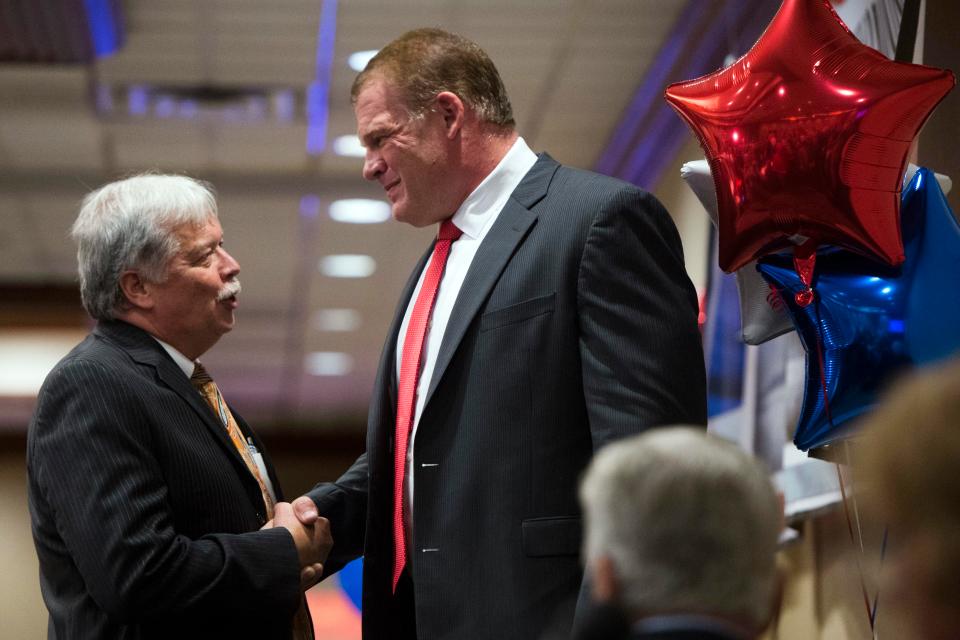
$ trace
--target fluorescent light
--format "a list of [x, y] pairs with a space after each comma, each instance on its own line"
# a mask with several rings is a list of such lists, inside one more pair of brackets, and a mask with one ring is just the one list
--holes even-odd
[[391, 207], [387, 202], [380, 200], [355, 198], [336, 200], [330, 205], [329, 212], [331, 219], [339, 222], [361, 224], [381, 223], [390, 219], [391, 215]]
[[328, 255], [320, 259], [318, 266], [321, 273], [329, 277], [342, 278], [358, 278], [367, 277], [373, 274], [376, 268], [375, 260], [367, 255], [353, 254]]
[[313, 317], [313, 325], [317, 330], [324, 331], [334, 331], [343, 332], [356, 330], [360, 326], [362, 319], [361, 313], [353, 309], [337, 309], [331, 308], [317, 310]]
[[349, 55], [348, 60], [348, 64], [350, 68], [358, 72], [363, 70], [371, 59], [379, 52], [375, 49], [373, 50], [364, 50], [355, 52]]
[[78, 330], [4, 330], [0, 335], [0, 361], [3, 365], [0, 369], [0, 396], [31, 397], [36, 395], [45, 377], [57, 362], [82, 340], [86, 332]]
[[337, 136], [333, 142], [333, 150], [338, 155], [348, 157], [358, 157], [363, 158], [366, 154], [366, 150], [360, 142], [358, 137], [354, 134]]
[[308, 354], [305, 358], [305, 369], [309, 374], [317, 376], [340, 376], [349, 373], [353, 368], [353, 358], [348, 354], [340, 352], [314, 352]]

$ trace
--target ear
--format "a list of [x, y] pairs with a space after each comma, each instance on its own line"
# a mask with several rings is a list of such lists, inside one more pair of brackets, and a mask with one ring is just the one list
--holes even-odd
[[592, 562], [592, 587], [594, 599], [598, 602], [615, 602], [619, 595], [620, 589], [620, 584], [616, 573], [616, 569], [611, 558], [605, 555], [600, 555]]
[[464, 122], [465, 110], [465, 106], [461, 99], [454, 93], [448, 91], [444, 91], [437, 94], [436, 101], [437, 110], [443, 119], [446, 131], [446, 137], [451, 140], [458, 134]]
[[120, 277], [119, 284], [122, 292], [128, 303], [136, 308], [145, 310], [153, 308], [154, 304], [153, 298], [146, 283], [137, 271], [128, 270], [122, 273]]

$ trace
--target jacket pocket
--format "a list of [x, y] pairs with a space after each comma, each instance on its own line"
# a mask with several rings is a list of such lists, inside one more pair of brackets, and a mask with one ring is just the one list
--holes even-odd
[[563, 517], [551, 517], [528, 519], [522, 521], [522, 546], [524, 554], [529, 557], [568, 556], [575, 556], [579, 554], [581, 545], [581, 518], [573, 515]]
[[556, 294], [552, 293], [544, 296], [530, 299], [522, 302], [488, 312], [482, 315], [480, 323], [480, 331], [485, 331], [494, 328], [520, 322], [553, 311]]

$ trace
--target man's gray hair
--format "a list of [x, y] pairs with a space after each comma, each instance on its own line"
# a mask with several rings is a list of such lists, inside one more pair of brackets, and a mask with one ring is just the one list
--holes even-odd
[[596, 455], [581, 484], [580, 497], [586, 518], [585, 554], [588, 564], [603, 554], [611, 559], [621, 587], [621, 604], [633, 617], [662, 613], [696, 613], [743, 620], [762, 628], [768, 620], [778, 583], [775, 556], [782, 519], [782, 507], [764, 466], [732, 444], [688, 427], [657, 428], [647, 433], [611, 444]]
[[107, 184], [86, 196], [70, 234], [78, 245], [78, 268], [83, 306], [93, 318], [105, 320], [113, 317], [128, 304], [120, 288], [120, 277], [126, 270], [137, 270], [146, 281], [161, 282], [165, 280], [169, 263], [180, 247], [174, 230], [185, 224], [199, 226], [218, 215], [213, 187], [207, 183], [179, 175], [142, 174]]

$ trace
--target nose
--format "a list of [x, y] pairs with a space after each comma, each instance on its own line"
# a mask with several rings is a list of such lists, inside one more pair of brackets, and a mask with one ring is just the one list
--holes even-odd
[[240, 273], [240, 264], [222, 247], [218, 250], [222, 253], [221, 270], [221, 276], [226, 281], [232, 280], [234, 278]]
[[379, 153], [371, 149], [367, 149], [366, 151], [362, 173], [364, 179], [372, 181], [377, 180], [380, 175], [385, 171], [386, 165]]

